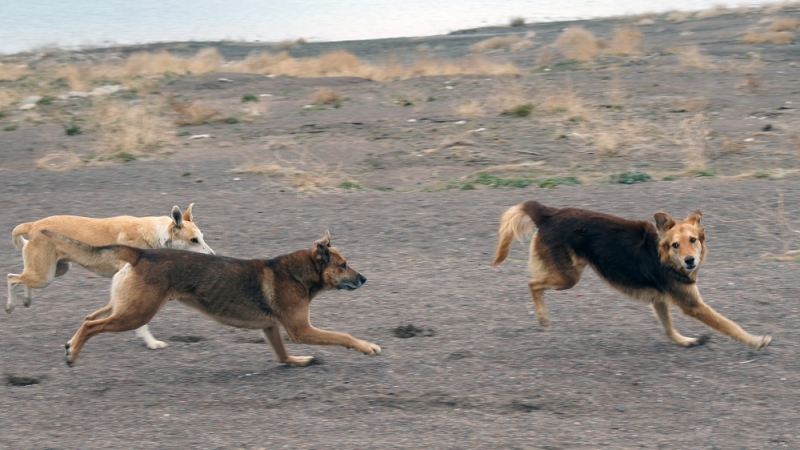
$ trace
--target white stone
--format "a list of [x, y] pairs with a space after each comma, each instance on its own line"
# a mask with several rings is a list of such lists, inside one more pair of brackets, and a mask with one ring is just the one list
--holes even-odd
[[94, 88], [88, 95], [94, 96], [98, 96], [111, 94], [119, 91], [125, 88], [121, 85], [107, 85]]
[[35, 108], [37, 104], [42, 98], [41, 96], [29, 96], [21, 101], [17, 107], [21, 110], [27, 110]]

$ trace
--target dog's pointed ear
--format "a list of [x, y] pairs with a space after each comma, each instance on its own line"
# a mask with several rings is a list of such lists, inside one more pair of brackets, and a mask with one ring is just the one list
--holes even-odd
[[192, 210], [194, 203], [190, 203], [185, 212], [184, 212], [182, 217], [184, 221], [191, 222], [193, 221], [193, 217]]
[[315, 241], [316, 253], [315, 258], [323, 265], [327, 265], [330, 260], [330, 233], [326, 229], [325, 235], [319, 240]]
[[690, 215], [685, 219], [685, 221], [694, 225], [695, 226], [699, 226], [701, 221], [702, 216], [702, 212], [698, 209], [697, 209]]
[[183, 215], [179, 207], [177, 205], [173, 207], [171, 214], [171, 218], [173, 219], [174, 225], [175, 228], [179, 229], [182, 227], [183, 223]]
[[663, 233], [667, 231], [673, 227], [676, 223], [674, 219], [666, 212], [657, 212], [653, 214], [656, 223], [656, 227], [659, 233]]

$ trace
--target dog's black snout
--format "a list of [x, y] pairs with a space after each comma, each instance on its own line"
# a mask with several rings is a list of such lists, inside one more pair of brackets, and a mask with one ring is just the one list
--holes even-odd
[[360, 283], [361, 284], [363, 285], [367, 280], [367, 278], [360, 274], [359, 273], [358, 279]]
[[691, 256], [687, 256], [684, 261], [685, 261], [686, 265], [691, 266], [693, 266], [695, 263], [695, 257]]

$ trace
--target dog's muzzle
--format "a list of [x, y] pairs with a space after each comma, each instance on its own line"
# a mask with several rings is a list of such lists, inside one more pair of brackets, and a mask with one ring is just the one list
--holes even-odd
[[688, 270], [692, 270], [696, 268], [697, 267], [696, 260], [693, 256], [689, 256], [684, 259], [684, 267]]
[[359, 274], [355, 280], [346, 280], [339, 283], [337, 289], [355, 290], [362, 286], [367, 280], [363, 275]]

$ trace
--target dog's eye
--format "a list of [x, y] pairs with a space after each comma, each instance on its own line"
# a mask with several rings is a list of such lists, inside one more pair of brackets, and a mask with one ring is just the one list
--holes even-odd
[[672, 247], [676, 249], [679, 248], [679, 243], [676, 242], [672, 244]]
[[342, 269], [346, 269], [347, 264], [345, 263], [347, 262], [343, 262], [339, 267]]
[[690, 240], [691, 243], [694, 243], [698, 240], [694, 237], [691, 237]]
[[198, 244], [199, 242], [199, 240], [195, 237], [194, 237], [189, 240], [189, 241], [194, 244]]

